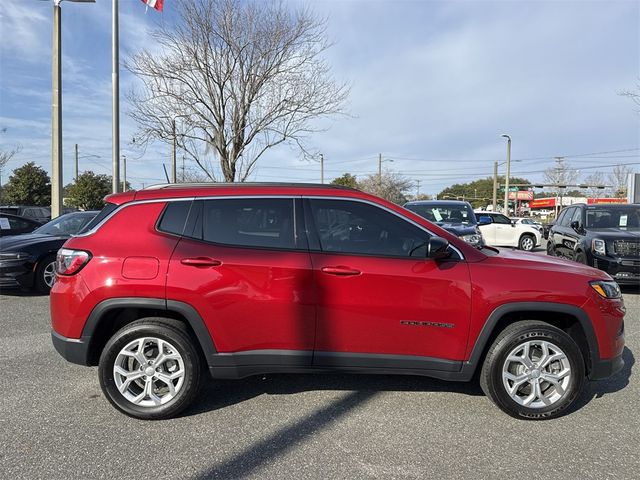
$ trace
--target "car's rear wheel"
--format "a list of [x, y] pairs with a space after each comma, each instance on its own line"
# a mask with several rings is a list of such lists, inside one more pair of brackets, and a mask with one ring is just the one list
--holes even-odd
[[535, 321], [521, 321], [508, 326], [495, 340], [487, 353], [480, 377], [480, 383], [484, 392], [497, 406], [510, 415], [516, 418], [538, 420], [555, 418], [563, 414], [577, 399], [585, 380], [584, 360], [580, 349], [570, 336], [561, 330], [543, 322]]
[[586, 256], [584, 252], [580, 251], [578, 252], [576, 252], [575, 256], [574, 261], [582, 264], [586, 264], [587, 262]]
[[535, 241], [535, 237], [532, 235], [525, 234], [520, 237], [519, 244], [519, 249], [523, 250], [524, 251], [532, 251], [535, 247], [536, 242]]
[[99, 377], [102, 390], [109, 401], [118, 409], [128, 415], [141, 419], [161, 419], [175, 416], [190, 405], [195, 397], [199, 388], [201, 369], [200, 357], [186, 328], [181, 322], [162, 318], [144, 318], [127, 325], [120, 330], [107, 342], [99, 361]]
[[55, 271], [56, 255], [48, 255], [39, 262], [38, 263], [35, 274], [34, 285], [37, 292], [44, 294], [48, 294], [55, 283]]

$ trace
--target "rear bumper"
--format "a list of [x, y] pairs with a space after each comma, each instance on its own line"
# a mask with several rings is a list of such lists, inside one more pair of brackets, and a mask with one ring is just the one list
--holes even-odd
[[624, 366], [624, 361], [621, 354], [618, 356], [610, 359], [595, 361], [592, 366], [592, 369], [589, 376], [590, 380], [598, 380], [607, 378], [619, 372]]
[[65, 337], [52, 330], [51, 334], [54, 347], [59, 354], [69, 362], [81, 365], [88, 366], [88, 353], [89, 339], [85, 338], [75, 339]]

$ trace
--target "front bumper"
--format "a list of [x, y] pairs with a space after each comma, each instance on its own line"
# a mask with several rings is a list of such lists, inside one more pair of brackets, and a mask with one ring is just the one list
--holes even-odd
[[52, 330], [51, 333], [53, 346], [59, 354], [69, 362], [81, 365], [88, 366], [89, 364], [89, 339], [87, 338], [74, 339], [65, 337]]
[[34, 282], [34, 263], [30, 260], [20, 259], [22, 260], [4, 260], [0, 261], [0, 287], [8, 287], [31, 288]]
[[595, 256], [594, 254], [593, 261], [593, 266], [608, 273], [618, 284], [636, 285], [640, 284], [640, 259], [636, 258]]
[[592, 368], [588, 378], [591, 380], [598, 380], [607, 378], [619, 372], [624, 366], [624, 360], [622, 354], [618, 356], [611, 359], [601, 360], [593, 362]]

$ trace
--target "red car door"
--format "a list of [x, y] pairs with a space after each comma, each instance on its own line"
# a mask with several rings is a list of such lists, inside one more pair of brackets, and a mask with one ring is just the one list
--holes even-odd
[[218, 353], [245, 352], [241, 358], [250, 363], [251, 359], [246, 353], [255, 352], [255, 361], [263, 362], [283, 353], [295, 363], [310, 364], [315, 334], [315, 302], [313, 296], [313, 275], [305, 237], [300, 235], [295, 225], [295, 200], [291, 198], [222, 198], [194, 202], [195, 208], [201, 208], [200, 218], [192, 223], [193, 213], [183, 237], [178, 244], [170, 261], [167, 282], [167, 299], [182, 301], [196, 308], [211, 333]]
[[[466, 263], [459, 252], [453, 252], [453, 258], [442, 261], [426, 259], [426, 243], [430, 234], [408, 220], [379, 206], [355, 200], [312, 199], [305, 205], [306, 221], [310, 236], [311, 255], [314, 271], [318, 305], [314, 365], [353, 366], [400, 366], [415, 365], [419, 368], [447, 369], [451, 366], [441, 359], [458, 361], [464, 358], [470, 318], [470, 274]], [[411, 359], [403, 356], [423, 356], [431, 359]]]

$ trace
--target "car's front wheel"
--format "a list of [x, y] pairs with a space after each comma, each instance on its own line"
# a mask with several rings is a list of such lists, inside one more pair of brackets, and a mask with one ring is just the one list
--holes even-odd
[[55, 283], [55, 277], [56, 255], [49, 255], [40, 260], [36, 268], [34, 282], [34, 286], [36, 291], [42, 294], [48, 294]]
[[160, 318], [144, 318], [127, 325], [117, 332], [107, 343], [101, 355], [99, 363], [99, 376], [101, 388], [106, 397], [116, 408], [129, 415], [141, 419], [161, 419], [175, 416], [190, 405], [198, 392], [201, 373], [201, 364], [200, 357], [184, 324], [175, 320]]
[[485, 393], [497, 406], [510, 415], [517, 418], [538, 420], [556, 418], [566, 411], [577, 399], [585, 379], [585, 368], [582, 353], [573, 339], [563, 331], [546, 323], [537, 321], [520, 321], [509, 326], [499, 334], [487, 353], [480, 377], [480, 384]]

